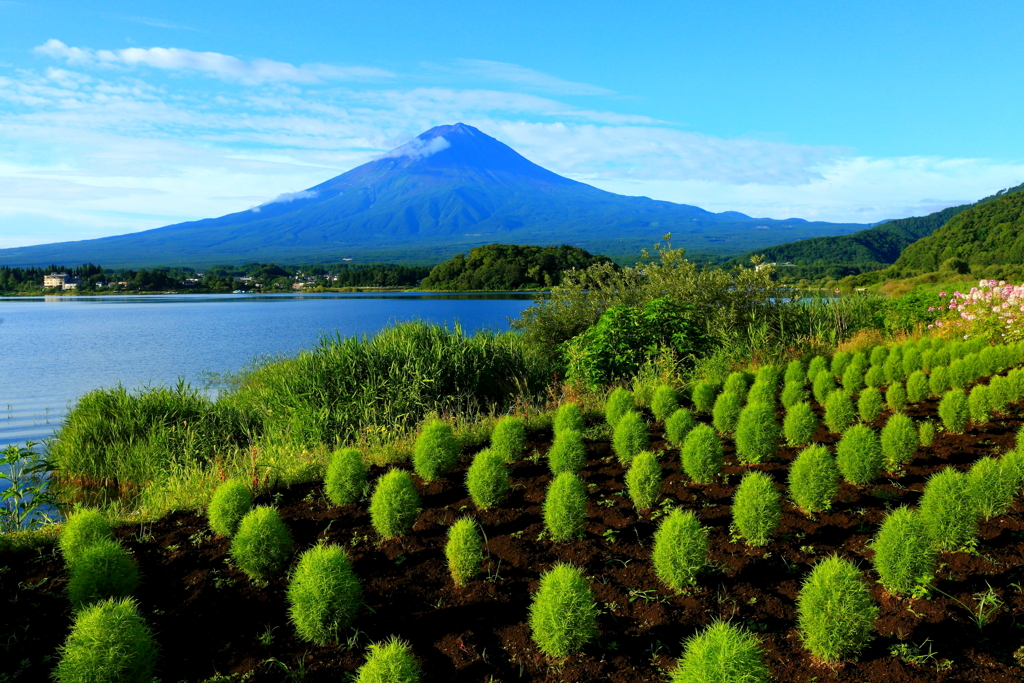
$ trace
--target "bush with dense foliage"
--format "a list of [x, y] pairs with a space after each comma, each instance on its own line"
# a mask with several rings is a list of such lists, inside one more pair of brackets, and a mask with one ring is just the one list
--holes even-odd
[[632, 392], [624, 388], [619, 387], [612, 390], [607, 399], [605, 405], [605, 415], [607, 424], [614, 429], [621, 417], [631, 410], [635, 410], [636, 406]]
[[678, 408], [665, 422], [665, 438], [672, 445], [678, 448], [682, 445], [687, 435], [697, 426], [697, 422], [690, 411], [684, 408]]
[[871, 597], [868, 585], [861, 573], [851, 562], [836, 556], [832, 556], [817, 563], [802, 585], [797, 602], [798, 626], [804, 646], [818, 659], [826, 663], [835, 663], [854, 655], [864, 647], [874, 629], [874, 621], [879, 611]]
[[506, 415], [499, 419], [491, 433], [490, 446], [491, 450], [502, 456], [505, 461], [511, 463], [521, 458], [526, 444], [526, 431], [522, 420], [517, 417]]
[[648, 425], [638, 411], [630, 410], [620, 418], [613, 431], [612, 447], [621, 464], [628, 465], [638, 453], [648, 448], [650, 444]]
[[738, 421], [740, 413], [742, 409], [742, 399], [736, 394], [730, 391], [726, 391], [717, 396], [712, 413], [712, 421], [716, 429], [723, 434], [728, 434], [733, 432]]
[[695, 584], [698, 572], [707, 564], [709, 551], [708, 529], [702, 526], [693, 512], [676, 508], [663, 517], [654, 535], [652, 558], [655, 574], [667, 586], [677, 592], [688, 586]]
[[243, 518], [231, 543], [229, 551], [233, 563], [253, 579], [268, 579], [279, 575], [283, 570], [292, 553], [292, 539], [285, 523], [276, 509], [268, 506], [256, 506]]
[[469, 517], [462, 517], [449, 527], [445, 549], [445, 554], [450, 575], [457, 586], [463, 586], [480, 574], [483, 560], [483, 546], [477, 522]]
[[775, 416], [774, 404], [753, 402], [747, 404], [741, 411], [736, 427], [735, 442], [737, 456], [741, 463], [758, 463], [765, 462], [773, 456], [782, 431]]
[[740, 627], [724, 621], [717, 621], [684, 642], [684, 652], [670, 678], [670, 683], [767, 683], [771, 678], [757, 637]]
[[774, 485], [772, 478], [764, 472], [750, 471], [744, 474], [734, 494], [732, 505], [733, 522], [739, 534], [749, 545], [758, 546], [766, 545], [779, 526], [781, 515], [781, 497]]
[[350, 628], [362, 601], [362, 589], [346, 551], [339, 546], [319, 543], [300, 555], [299, 561], [290, 579], [286, 595], [289, 605], [289, 616], [300, 638], [321, 646], [338, 641], [340, 633]]
[[152, 633], [139, 611], [138, 604], [131, 598], [103, 600], [76, 613], [69, 635], [59, 651], [59, 661], [52, 675], [56, 683], [149, 683], [155, 674], [157, 650]]
[[73, 606], [77, 609], [85, 605], [110, 598], [120, 599], [130, 597], [135, 591], [139, 582], [138, 569], [130, 553], [116, 540], [103, 538], [96, 540], [76, 554], [74, 561], [70, 563], [67, 587], [67, 594]]
[[636, 456], [625, 476], [627, 492], [637, 510], [647, 510], [654, 506], [661, 492], [662, 480], [661, 466], [655, 453], [648, 451], [643, 451]]
[[484, 449], [476, 454], [466, 474], [466, 488], [475, 505], [482, 510], [486, 510], [499, 504], [511, 487], [511, 479], [507, 463], [502, 455], [489, 449]]
[[887, 514], [870, 546], [874, 549], [873, 563], [879, 574], [881, 582], [891, 594], [905, 596], [910, 595], [916, 587], [930, 579], [935, 571], [935, 555], [934, 547], [921, 514], [916, 510], [904, 505]]
[[580, 537], [583, 533], [586, 520], [586, 492], [584, 484], [578, 476], [571, 472], [564, 472], [555, 476], [548, 488], [543, 505], [543, 517], [546, 530], [550, 539], [557, 542], [570, 540]]
[[721, 472], [724, 462], [724, 447], [721, 439], [711, 426], [704, 424], [698, 424], [687, 436], [681, 448], [681, 456], [682, 468], [687, 475], [696, 482], [704, 484], [711, 483]]
[[597, 624], [598, 608], [587, 580], [580, 569], [568, 564], [558, 563], [541, 575], [539, 586], [530, 605], [528, 621], [533, 640], [546, 656], [556, 659], [561, 659], [577, 652], [597, 636]]
[[67, 564], [72, 564], [80, 552], [97, 541], [105, 539], [110, 540], [114, 538], [110, 523], [101, 511], [89, 508], [77, 508], [68, 516], [58, 539], [58, 546]]
[[343, 506], [356, 502], [363, 494], [367, 483], [368, 470], [359, 449], [350, 447], [337, 450], [332, 454], [328, 464], [324, 482], [324, 490], [327, 497], [334, 505]]
[[810, 442], [818, 428], [818, 420], [809, 402], [802, 402], [794, 405], [788, 409], [784, 418], [783, 431], [787, 444], [794, 447], [804, 445]]
[[860, 485], [869, 483], [880, 474], [883, 464], [883, 457], [880, 439], [873, 429], [864, 424], [855, 424], [845, 431], [836, 446], [836, 463], [845, 480], [851, 484]]
[[394, 538], [408, 533], [414, 524], [420, 508], [420, 499], [413, 479], [409, 472], [399, 469], [392, 469], [377, 479], [370, 501], [369, 512], [373, 526], [382, 538]]
[[419, 683], [421, 668], [412, 651], [411, 647], [405, 642], [393, 637], [382, 643], [370, 644], [367, 649], [367, 658], [364, 664], [358, 669], [355, 679], [355, 683]]
[[570, 430], [565, 430], [555, 434], [547, 454], [548, 465], [552, 473], [556, 475], [562, 472], [578, 472], [586, 466], [587, 458], [586, 448], [581, 432]]
[[460, 453], [460, 446], [458, 441], [455, 437], [451, 425], [441, 420], [430, 420], [421, 430], [416, 439], [413, 456], [414, 471], [425, 481], [432, 481], [452, 470], [458, 462]]
[[795, 504], [805, 513], [809, 514], [829, 509], [839, 490], [841, 474], [832, 455], [824, 445], [813, 445], [805, 448], [797, 455], [790, 468], [788, 479], [791, 495]]

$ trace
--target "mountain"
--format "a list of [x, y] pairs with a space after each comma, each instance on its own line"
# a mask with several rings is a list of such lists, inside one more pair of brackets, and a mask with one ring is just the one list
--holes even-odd
[[713, 213], [695, 206], [614, 194], [558, 175], [535, 164], [502, 143], [472, 127], [460, 124], [436, 127], [379, 158], [304, 191], [286, 194], [261, 206], [220, 217], [105, 238], [0, 250], [0, 264], [12, 266], [92, 261], [109, 267], [129, 265], [198, 265], [249, 261], [315, 263], [341, 260], [441, 261], [469, 247], [496, 242], [568, 244], [611, 255], [636, 255], [639, 248], [651, 245], [672, 232], [674, 245], [687, 248], [693, 254], [731, 255], [805, 237], [851, 233], [866, 226], [859, 224], [812, 223], [799, 219], [777, 220], [750, 217], [736, 212]]
[[[905, 270], [932, 272], [938, 270], [946, 260], [953, 258], [962, 259], [972, 266], [1024, 264], [1024, 191], [1010, 191], [991, 198], [959, 214], [932, 234], [907, 247], [896, 262], [896, 267]], [[1024, 186], [1019, 186], [1013, 190], [1024, 190]]]

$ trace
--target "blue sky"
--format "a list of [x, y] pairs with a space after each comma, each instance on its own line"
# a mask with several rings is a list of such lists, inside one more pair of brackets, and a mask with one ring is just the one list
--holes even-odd
[[554, 171], [611, 191], [763, 216], [863, 222], [922, 214], [1024, 182], [1024, 92], [1019, 71], [1024, 60], [1024, 18], [1018, 3], [929, 1], [832, 3], [794, 1], [762, 2], [407, 2], [124, 2], [0, 0], [0, 248], [117, 234], [241, 210], [321, 182], [397, 146], [431, 126], [463, 120]]

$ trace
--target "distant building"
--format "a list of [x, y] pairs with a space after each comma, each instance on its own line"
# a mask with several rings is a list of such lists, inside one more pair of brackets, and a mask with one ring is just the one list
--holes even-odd
[[58, 273], [54, 272], [49, 275], [44, 275], [43, 282], [44, 288], [59, 288], [63, 290], [70, 290], [77, 289], [80, 282], [79, 278], [71, 276], [66, 273]]

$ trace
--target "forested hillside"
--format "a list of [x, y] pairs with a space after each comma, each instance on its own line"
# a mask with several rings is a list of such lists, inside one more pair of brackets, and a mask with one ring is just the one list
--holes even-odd
[[421, 285], [424, 289], [441, 290], [479, 290], [504, 291], [517, 289], [549, 287], [560, 284], [562, 272], [575, 268], [584, 269], [595, 263], [610, 261], [607, 257], [592, 254], [580, 248], [565, 245], [544, 247], [513, 245], [491, 244], [471, 249], [467, 258], [463, 253], [433, 268]]

